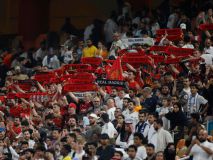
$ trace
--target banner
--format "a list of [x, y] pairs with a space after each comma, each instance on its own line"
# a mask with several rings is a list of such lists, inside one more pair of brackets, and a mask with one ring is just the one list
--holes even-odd
[[48, 80], [48, 83], [51, 78], [56, 78], [55, 73], [51, 72], [40, 72], [34, 75], [34, 79], [40, 82], [45, 82], [46, 81], [47, 82]]
[[84, 64], [91, 64], [92, 66], [93, 68], [95, 64], [97, 66], [101, 65], [102, 61], [102, 58], [98, 57], [84, 57], [86, 58], [81, 58], [81, 62]]
[[[183, 39], [183, 35], [182, 34], [180, 35], [168, 35], [166, 38], [170, 41], [179, 41]], [[163, 37], [157, 37], [156, 40], [156, 42], [160, 42], [162, 38]]]
[[70, 79], [66, 81], [66, 83], [75, 84], [82, 84], [93, 83], [94, 79]]
[[198, 27], [202, 30], [213, 30], [213, 24], [202, 24]]
[[156, 34], [159, 35], [166, 35], [164, 34], [173, 35], [179, 35], [183, 34], [182, 30], [179, 28], [176, 28], [172, 29], [160, 29], [156, 31]]
[[154, 44], [154, 39], [152, 38], [125, 38], [127, 39], [122, 39], [122, 42], [129, 45], [139, 44], [143, 45], [148, 44], [146, 45], [153, 46]]
[[109, 67], [107, 72], [106, 70], [107, 76], [107, 78], [111, 80], [123, 80], [123, 75], [122, 77], [123, 69], [122, 71], [121, 60], [119, 56], [114, 62], [112, 66], [110, 68]]
[[66, 92], [82, 92], [93, 91], [97, 91], [97, 89], [98, 89], [96, 84], [67, 84], [63, 87], [63, 91]]
[[122, 59], [122, 63], [137, 64], [148, 64], [152, 65], [152, 63], [149, 57], [123, 57]]
[[150, 51], [156, 51], [165, 52], [167, 50], [168, 46], [151, 46], [150, 49]]
[[113, 80], [101, 79], [96, 79], [96, 83], [101, 86], [111, 86], [122, 87], [127, 88], [127, 86], [126, 81]]
[[193, 54], [194, 50], [194, 49], [185, 48], [171, 47], [172, 46], [168, 47], [166, 53], [169, 55], [174, 54], [172, 55], [179, 56], [189, 56]]
[[66, 64], [68, 65], [64, 65], [62, 68], [65, 70], [69, 70], [82, 69], [91, 69], [91, 66], [88, 64]]

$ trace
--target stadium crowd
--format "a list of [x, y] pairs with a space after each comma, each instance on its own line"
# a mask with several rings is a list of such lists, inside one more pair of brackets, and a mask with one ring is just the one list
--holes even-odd
[[[151, 11], [144, 9], [139, 12], [133, 11], [129, 3], [123, 3], [119, 13], [113, 12], [104, 24], [97, 20], [85, 28], [83, 37], [79, 37], [78, 31], [71, 25], [68, 18], [58, 34], [50, 34], [41, 38], [39, 48], [24, 50], [20, 43], [15, 43], [11, 49], [1, 49], [0, 60], [0, 84], [1, 88], [0, 97], [0, 160], [7, 160], [137, 160], [182, 160], [186, 159], [201, 160], [213, 160], [212, 130], [207, 129], [213, 119], [213, 11], [210, 5], [201, 9], [194, 1], [186, 7], [177, 6], [170, 8], [169, 13], [161, 8]], [[186, 8], [191, 9], [190, 14]]]

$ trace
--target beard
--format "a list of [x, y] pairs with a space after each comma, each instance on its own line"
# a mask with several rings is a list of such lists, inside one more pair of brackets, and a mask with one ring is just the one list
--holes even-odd
[[206, 139], [200, 139], [198, 140], [202, 143], [206, 141]]

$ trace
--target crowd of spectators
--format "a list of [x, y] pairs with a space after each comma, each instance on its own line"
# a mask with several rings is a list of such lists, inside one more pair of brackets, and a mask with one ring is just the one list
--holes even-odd
[[[40, 43], [40, 48], [25, 50], [18, 42], [13, 48], [1, 50], [0, 59], [0, 87], [0, 160], [17, 160], [182, 160], [186, 159], [203, 160], [212, 160], [213, 156], [212, 130], [207, 129], [213, 119], [213, 26], [206, 29], [201, 29], [200, 24], [213, 25], [213, 10], [210, 5], [201, 9], [195, 2], [190, 4], [192, 11], [186, 11], [182, 8], [177, 6], [165, 11], [159, 8], [153, 11], [144, 9], [136, 12], [132, 8], [131, 4], [126, 2], [122, 5], [120, 14], [113, 12], [104, 23], [97, 19], [85, 28], [83, 36], [79, 36], [79, 32], [69, 24], [69, 18], [58, 34], [48, 34]], [[83, 92], [85, 83], [96, 77], [103, 80], [126, 81], [126, 86], [104, 86], [91, 82], [96, 86], [94, 90]], [[134, 61], [127, 63], [122, 58], [126, 55], [146, 57], [150, 64], [141, 61], [140, 65], [135, 65]], [[164, 48], [169, 47], [181, 50], [187, 49], [193, 53], [185, 57], [175, 54], [167, 54]], [[169, 32], [174, 28], [181, 32], [178, 39], [172, 39]], [[131, 44], [127, 41], [132, 38], [141, 38], [147, 42]], [[114, 78], [120, 74], [121, 78], [115, 79], [109, 79], [109, 73], [115, 71]], [[92, 65], [83, 61], [89, 57], [93, 60]], [[119, 61], [122, 68], [112, 68]], [[158, 59], [157, 55], [163, 57], [163, 61], [156, 63]], [[163, 34], [159, 36], [159, 29], [165, 29]], [[86, 69], [78, 69], [82, 64], [86, 65]], [[96, 66], [94, 60], [100, 61], [100, 65]], [[163, 50], [153, 50], [153, 46]]]

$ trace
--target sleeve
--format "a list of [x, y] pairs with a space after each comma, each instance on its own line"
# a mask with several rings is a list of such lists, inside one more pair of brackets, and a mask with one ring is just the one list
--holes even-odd
[[204, 105], [208, 102], [203, 96], [199, 96], [199, 103]]
[[14, 147], [10, 146], [9, 149], [12, 155], [12, 159], [18, 159], [19, 158], [19, 154], [17, 154], [17, 152], [12, 148]]
[[166, 133], [166, 138], [165, 136], [166, 140], [167, 145], [169, 143], [173, 143], [174, 141], [171, 135], [167, 130]]

